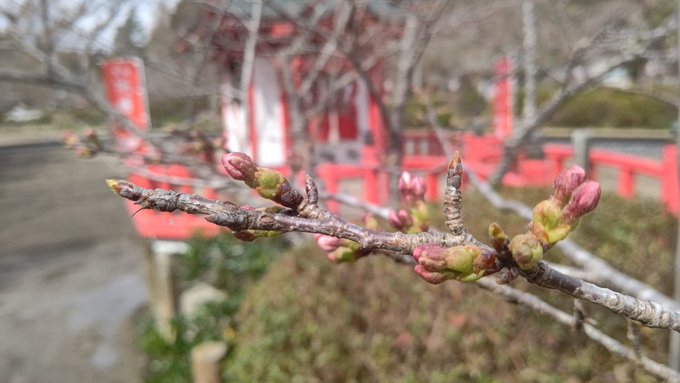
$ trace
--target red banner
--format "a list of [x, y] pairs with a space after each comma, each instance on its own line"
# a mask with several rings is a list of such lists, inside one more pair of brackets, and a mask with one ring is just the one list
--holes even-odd
[[[141, 60], [137, 58], [120, 59], [108, 60], [102, 64], [103, 79], [108, 100], [112, 107], [126, 117], [140, 130], [144, 131], [150, 128], [143, 64]], [[119, 127], [114, 133], [121, 139], [129, 137], [129, 134]]]
[[505, 139], [511, 134], [513, 122], [512, 97], [511, 68], [511, 63], [509, 58], [505, 57], [497, 62], [495, 69], [494, 90], [493, 113], [493, 117], [494, 135], [501, 140]]

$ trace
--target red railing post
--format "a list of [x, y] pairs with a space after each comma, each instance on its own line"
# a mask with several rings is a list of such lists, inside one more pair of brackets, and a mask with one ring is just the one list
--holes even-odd
[[663, 164], [661, 181], [662, 185], [661, 198], [671, 212], [677, 216], [680, 211], [680, 187], [678, 177], [677, 158], [677, 147], [674, 145], [666, 145], [663, 149], [663, 155], [662, 164]]
[[621, 197], [625, 198], [630, 199], [634, 196], [634, 178], [633, 169], [626, 167], [619, 167], [618, 184], [618, 193]]

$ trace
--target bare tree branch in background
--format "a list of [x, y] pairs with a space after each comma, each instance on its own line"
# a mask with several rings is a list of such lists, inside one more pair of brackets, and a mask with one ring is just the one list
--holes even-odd
[[[647, 31], [628, 30], [609, 33], [606, 25], [602, 32], [594, 34], [590, 41], [575, 50], [566, 65], [566, 70], [563, 76], [562, 89], [540, 108], [532, 120], [522, 121], [520, 125], [505, 142], [503, 156], [497, 168], [489, 178], [489, 182], [494, 186], [499, 184], [505, 174], [512, 166], [520, 150], [535, 131], [549, 121], [561, 106], [573, 97], [598, 84], [611, 72], [648, 54], [661, 39], [667, 38], [674, 30], [676, 23], [675, 16], [670, 16], [661, 26]], [[605, 68], [601, 69], [596, 73], [579, 80], [574, 79], [573, 72], [576, 67], [582, 64], [587, 54], [596, 58], [605, 55], [612, 56]], [[629, 47], [621, 51], [614, 48], [622, 45]], [[627, 44], [621, 44], [623, 39]], [[612, 54], [613, 50], [617, 54]]]

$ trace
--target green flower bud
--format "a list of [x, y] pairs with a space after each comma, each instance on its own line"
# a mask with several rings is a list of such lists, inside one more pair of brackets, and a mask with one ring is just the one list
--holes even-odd
[[543, 251], [543, 246], [532, 233], [527, 233], [525, 234], [519, 234], [513, 238], [508, 246], [513, 256], [513, 258], [519, 267], [523, 270], [528, 271], [534, 269], [538, 263], [542, 259]]
[[340, 246], [335, 250], [327, 254], [329, 261], [336, 263], [352, 262], [359, 258], [358, 255], [358, 251], [348, 247], [344, 246]]
[[415, 249], [413, 253], [414, 258], [418, 264], [416, 271], [422, 278], [431, 283], [440, 283], [448, 279], [456, 279], [467, 282], [474, 281], [484, 276], [486, 272], [495, 266], [495, 255], [491, 252], [483, 250], [475, 246], [457, 246], [449, 248], [445, 248], [434, 244], [426, 244]]
[[274, 170], [263, 168], [259, 168], [254, 174], [254, 181], [252, 185], [263, 198], [272, 199], [279, 193], [279, 189], [287, 182], [286, 178], [280, 173]]
[[410, 211], [413, 222], [411, 226], [407, 231], [409, 233], [416, 233], [426, 231], [429, 229], [430, 223], [430, 211], [426, 203], [422, 201], [416, 201]]
[[563, 223], [562, 218], [563, 212], [556, 200], [552, 198], [541, 202], [533, 209], [533, 220], [530, 229], [531, 233], [544, 245], [553, 245], [567, 236], [574, 227], [567, 224]]

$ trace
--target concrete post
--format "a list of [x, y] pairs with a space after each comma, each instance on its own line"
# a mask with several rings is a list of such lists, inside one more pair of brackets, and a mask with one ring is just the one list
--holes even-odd
[[573, 149], [573, 156], [574, 164], [580, 166], [589, 174], [590, 167], [589, 154], [591, 142], [591, 132], [587, 129], [575, 129], [571, 134], [571, 138]]

